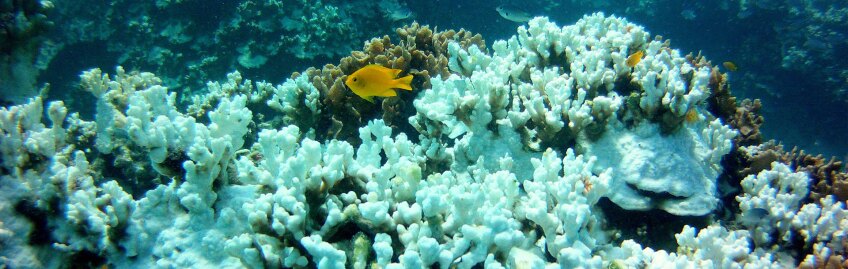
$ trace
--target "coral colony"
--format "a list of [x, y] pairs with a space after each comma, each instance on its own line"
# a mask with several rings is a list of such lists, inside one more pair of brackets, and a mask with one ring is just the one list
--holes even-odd
[[[374, 39], [339, 63], [297, 73], [280, 85], [246, 80], [236, 71], [224, 83], [208, 82], [208, 92], [191, 96], [187, 107], [177, 107], [177, 94], [152, 73], [92, 69], [80, 75], [80, 85], [97, 100], [95, 121], [85, 121], [59, 101], [47, 103], [39, 96], [23, 104], [0, 109], [2, 176], [0, 183], [0, 261], [11, 268], [52, 267], [75, 264], [121, 268], [268, 268], [291, 267], [345, 268], [674, 268], [719, 268], [820, 267], [843, 264], [846, 251], [846, 181], [839, 164], [763, 142], [758, 131], [760, 102], [736, 102], [719, 70], [702, 56], [684, 56], [659, 37], [653, 39], [644, 28], [624, 19], [597, 13], [561, 28], [544, 17], [533, 18], [508, 40], [498, 40], [488, 49], [480, 36], [464, 31], [434, 31], [416, 24], [397, 30], [397, 37]], [[621, 231], [604, 208], [615, 208], [628, 214], [656, 214], [674, 218], [703, 218], [707, 223], [698, 227], [682, 224], [671, 240], [677, 249], [656, 249], [639, 242], [638, 236]], [[377, 98], [374, 105], [345, 89], [344, 77], [372, 63], [413, 74], [413, 91], [398, 91], [398, 97]], [[638, 50], [641, 60], [631, 67], [625, 61]], [[259, 60], [246, 56], [244, 65]]]

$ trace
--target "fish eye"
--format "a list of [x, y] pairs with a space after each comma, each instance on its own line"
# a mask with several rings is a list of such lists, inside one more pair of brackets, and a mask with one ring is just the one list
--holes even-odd
[[359, 81], [358, 80], [358, 78], [354, 77], [353, 80], [355, 82]]

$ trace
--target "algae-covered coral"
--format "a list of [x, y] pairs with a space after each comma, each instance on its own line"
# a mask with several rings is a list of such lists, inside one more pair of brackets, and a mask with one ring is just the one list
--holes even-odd
[[[778, 161], [745, 178], [722, 158], [757, 151], [755, 146], [740, 148], [739, 141], [758, 141], [754, 134], [758, 125], [755, 108], [747, 114], [737, 107], [720, 74], [704, 58], [687, 57], [641, 27], [622, 18], [595, 13], [563, 28], [543, 16], [532, 20], [509, 39], [495, 41], [488, 50], [481, 37], [462, 31], [433, 31], [417, 24], [397, 31], [401, 37], [397, 45], [388, 37], [373, 40], [339, 64], [297, 73], [280, 85], [246, 80], [236, 71], [223, 83], [209, 82], [209, 92], [191, 97], [191, 108], [178, 107], [177, 94], [152, 72], [86, 70], [80, 77], [81, 85], [97, 103], [94, 122], [82, 119], [59, 102], [47, 103], [38, 96], [26, 104], [0, 108], [2, 194], [0, 234], [2, 262], [12, 267], [108, 266], [123, 267], [216, 267], [239, 268], [314, 267], [324, 268], [521, 267], [775, 267], [803, 264], [815, 266], [845, 254], [845, 202], [822, 190], [817, 203], [808, 201], [809, 177]], [[604, 207], [620, 207], [627, 211], [660, 211], [675, 216], [706, 216], [721, 209], [723, 195], [732, 195], [741, 216], [713, 220], [705, 227], [685, 226], [675, 235], [677, 250], [653, 250], [618, 230], [605, 214]], [[371, 62], [415, 74], [414, 93], [382, 100], [380, 108], [357, 100], [341, 83], [344, 76]], [[726, 225], [763, 210], [768, 215], [759, 222]], [[644, 50], [644, 59], [631, 68], [624, 62], [634, 50]], [[720, 191], [720, 184], [738, 185], [739, 193]]]

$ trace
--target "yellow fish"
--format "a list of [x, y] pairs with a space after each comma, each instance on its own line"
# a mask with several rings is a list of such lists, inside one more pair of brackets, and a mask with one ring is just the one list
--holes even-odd
[[411, 74], [400, 78], [395, 78], [403, 70], [397, 69], [393, 69], [374, 64], [371, 64], [359, 69], [345, 79], [345, 83], [355, 94], [368, 101], [374, 103], [373, 96], [385, 97], [398, 96], [394, 89], [412, 90], [411, 84], [413, 77]]
[[730, 61], [727, 61], [722, 63], [723, 66], [730, 71], [733, 72], [737, 71], [738, 67], [737, 66], [734, 62]]
[[645, 52], [641, 50], [634, 53], [627, 57], [626, 62], [625, 62], [628, 67], [633, 67], [637, 65], [641, 60]]

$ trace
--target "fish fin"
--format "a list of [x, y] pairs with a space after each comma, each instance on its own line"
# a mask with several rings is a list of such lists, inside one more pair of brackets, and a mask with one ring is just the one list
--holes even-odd
[[403, 70], [397, 69], [391, 69], [392, 71], [393, 76], [391, 77], [397, 77], [402, 71]]
[[396, 85], [394, 85], [394, 88], [398, 88], [411, 91], [412, 89], [411, 85], [410, 85], [413, 79], [413, 75], [408, 75], [406, 76], [401, 78], [395, 79]]
[[389, 68], [378, 64], [369, 64], [369, 65], [365, 67], [370, 67], [379, 71], [383, 73], [392, 74], [394, 74], [394, 69]]
[[397, 94], [395, 90], [393, 89], [388, 89], [388, 90], [382, 93], [381, 94], [380, 96], [386, 97], [390, 97], [397, 96]]
[[374, 98], [373, 96], [364, 96], [361, 98], [373, 104], [375, 103]]

